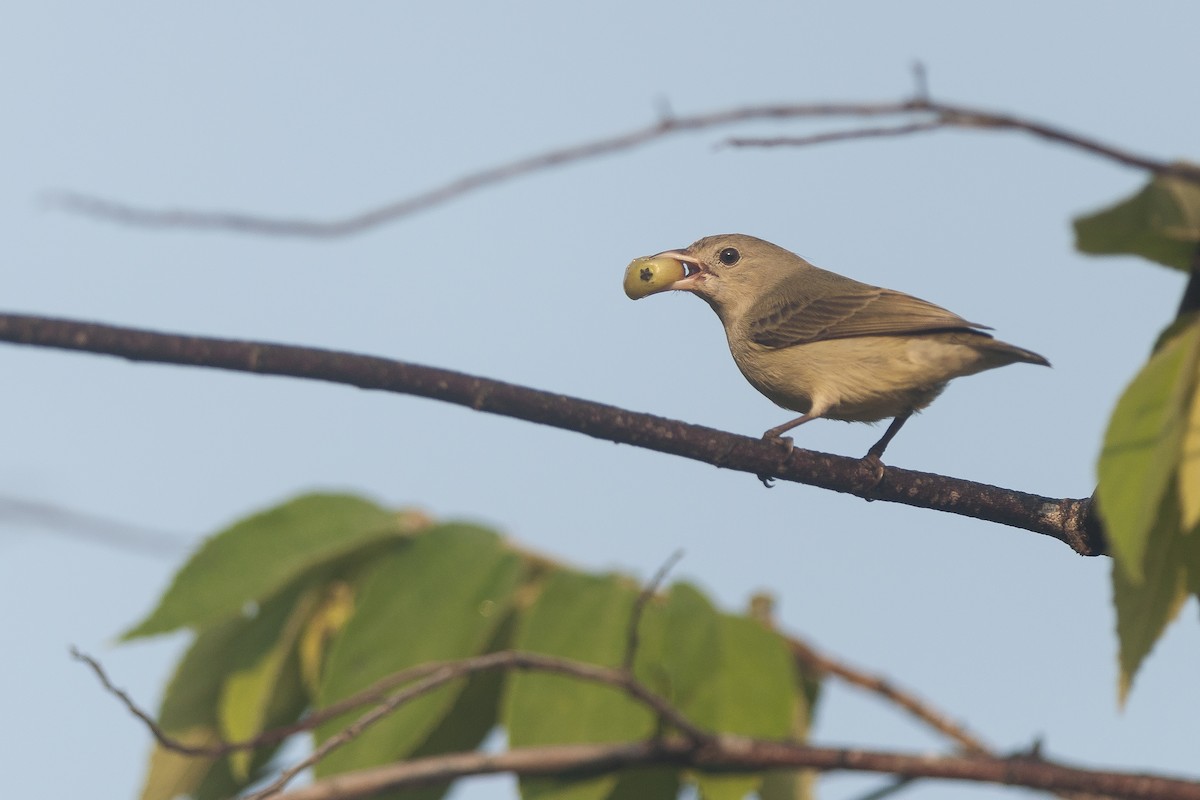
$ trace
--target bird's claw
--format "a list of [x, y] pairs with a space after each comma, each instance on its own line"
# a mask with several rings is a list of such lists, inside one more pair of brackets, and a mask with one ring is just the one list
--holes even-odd
[[863, 478], [863, 482], [860, 488], [864, 495], [864, 499], [871, 501], [875, 499], [871, 494], [882, 482], [885, 475], [886, 469], [879, 455], [874, 452], [869, 452], [859, 460], [859, 476]]
[[[782, 469], [791, 455], [794, 449], [794, 442], [792, 437], [782, 436], [774, 436], [764, 435], [763, 440], [769, 442], [776, 442], [780, 444], [784, 447], [784, 452], [778, 463], [778, 469]], [[758, 474], [757, 477], [763, 484], [765, 488], [773, 488], [775, 477], [768, 474]]]
[[764, 441], [770, 441], [779, 443], [783, 446], [785, 450], [781, 464], [790, 456], [794, 449], [794, 441], [792, 437], [788, 436], [776, 436], [772, 437], [764, 436]]

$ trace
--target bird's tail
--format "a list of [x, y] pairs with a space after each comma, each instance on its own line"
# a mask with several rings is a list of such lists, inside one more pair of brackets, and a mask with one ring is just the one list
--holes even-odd
[[1035, 352], [992, 338], [986, 344], [987, 349], [995, 355], [1003, 359], [1005, 363], [1025, 362], [1050, 367], [1050, 363], [1046, 358]]

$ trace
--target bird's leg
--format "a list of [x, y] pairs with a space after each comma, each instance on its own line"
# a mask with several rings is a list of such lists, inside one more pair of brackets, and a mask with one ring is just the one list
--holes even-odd
[[820, 415], [809, 413], [801, 416], [779, 426], [770, 429], [765, 432], [762, 437], [765, 440], [777, 440], [784, 443], [789, 455], [793, 447], [793, 443], [791, 437], [784, 437], [782, 434], [795, 428], [800, 425], [819, 417]]
[[[784, 445], [785, 449], [778, 466], [782, 467], [794, 449], [794, 440], [790, 437], [781, 436], [782, 434], [806, 422], [819, 417], [819, 415], [809, 413], [766, 431], [761, 438], [766, 441], [777, 441]], [[774, 478], [769, 475], [761, 474], [757, 476], [767, 489], [772, 487]]]
[[890, 442], [913, 413], [911, 410], [894, 418], [882, 437], [870, 448], [868, 452], [860, 461], [871, 471], [873, 480], [870, 487], [872, 489], [882, 481], [884, 474], [884, 467], [881, 460], [881, 456]]
[[909, 411], [894, 418], [882, 437], [869, 450], [864, 458], [877, 462], [879, 462], [884, 451], [900, 429], [911, 416], [913, 412]]

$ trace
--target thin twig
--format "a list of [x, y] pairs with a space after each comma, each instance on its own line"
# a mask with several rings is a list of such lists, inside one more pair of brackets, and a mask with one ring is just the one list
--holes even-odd
[[446, 666], [429, 676], [393, 694], [385, 701], [321, 743], [305, 758], [282, 770], [278, 776], [262, 788], [248, 795], [246, 800], [264, 800], [282, 791], [297, 775], [321, 761], [332, 752], [357, 738], [372, 726], [393, 713], [402, 705], [466, 674], [460, 669]]
[[633, 666], [639, 644], [639, 633], [640, 623], [646, 606], [658, 590], [669, 572], [682, 558], [684, 554], [682, 550], [677, 550], [663, 563], [638, 595], [632, 608], [628, 628], [627, 642], [622, 663], [623, 669], [632, 674]]
[[76, 511], [60, 506], [16, 497], [0, 495], [0, 523], [17, 520], [47, 528], [57, 533], [106, 546], [158, 556], [175, 557], [187, 551], [191, 543], [182, 537], [91, 514]]
[[927, 69], [922, 61], [917, 60], [912, 63], [912, 69], [914, 81], [914, 98], [920, 100], [928, 102], [930, 98]]
[[[1018, 130], [1127, 166], [1200, 183], [1200, 170], [1186, 165], [1150, 158], [1076, 133], [1020, 117], [930, 100], [923, 95], [918, 81], [918, 96], [908, 102], [780, 104], [736, 108], [681, 117], [671, 116], [669, 110], [659, 109], [663, 116], [653, 125], [524, 158], [476, 172], [415, 195], [351, 216], [331, 220], [282, 218], [230, 211], [209, 212], [190, 209], [150, 209], [80, 192], [62, 192], [50, 195], [49, 202], [76, 213], [120, 223], [164, 229], [174, 228], [219, 230], [268, 235], [322, 237], [347, 236], [421, 212], [480, 189], [560, 166], [630, 150], [674, 134], [719, 128], [751, 121], [804, 119], [936, 116], [934, 127], [962, 127]], [[899, 126], [897, 133], [913, 133]]]
[[794, 657], [818, 673], [833, 675], [848, 683], [870, 691], [906, 711], [914, 717], [955, 742], [965, 754], [993, 754], [987, 744], [931, 705], [914, 694], [896, 686], [885, 677], [865, 672], [821, 653], [808, 643], [794, 637], [786, 637]]
[[[958, 746], [959, 751], [965, 754], [992, 757], [1001, 757], [996, 750], [938, 709], [933, 704], [898, 686], [883, 676], [866, 672], [818, 651], [810, 644], [794, 636], [784, 636], [795, 659], [801, 664], [819, 675], [831, 675], [874, 694], [902, 709], [918, 720], [940, 733]], [[880, 800], [906, 788], [917, 779], [911, 777], [902, 777], [864, 795], [857, 800]], [[1102, 795], [1081, 795], [1077, 793], [1059, 792], [1058, 795], [1066, 800], [1108, 800]]]
[[106, 690], [121, 701], [128, 711], [144, 723], [159, 744], [164, 747], [186, 755], [199, 756], [211, 756], [210, 748], [192, 746], [174, 739], [157, 724], [151, 715], [138, 706], [125, 691], [115, 686], [110, 680], [102, 666], [95, 659], [72, 646], [69, 651], [72, 657], [86, 664], [93, 672]]
[[896, 137], [916, 133], [925, 132], [946, 127], [939, 121], [935, 120], [892, 126], [868, 127], [818, 133], [806, 136], [786, 137], [735, 137], [727, 139], [724, 144], [733, 147], [799, 147], [834, 142], [879, 137]]
[[[357, 708], [373, 703], [377, 706], [350, 726], [356, 730], [346, 738], [330, 745], [331, 741], [345, 735], [345, 730], [323, 744], [326, 749], [316, 760], [358, 735], [369, 726], [401, 706], [451, 681], [481, 672], [504, 669], [550, 672], [618, 688], [681, 731], [688, 739], [707, 740], [713, 735], [691, 722], [668, 702], [622, 669], [601, 666], [545, 654], [506, 650], [460, 660], [426, 663], [388, 676], [367, 689], [307, 717], [299, 724], [271, 731], [269, 736], [205, 747], [193, 746], [174, 738], [159, 727], [150, 714], [139, 707], [126, 693], [113, 684], [100, 664], [91, 657], [72, 647], [72, 656], [88, 665], [108, 692], [116, 696], [131, 713], [147, 725], [155, 739], [165, 748], [186, 755], [218, 757], [233, 751], [251, 749], [267, 743], [274, 743], [292, 733], [313, 728], [325, 721]], [[387, 689], [402, 681], [408, 685], [389, 694]]]
[[1100, 524], [1088, 499], [1050, 498], [950, 477], [887, 467], [881, 480], [865, 474], [862, 460], [795, 448], [781, 465], [777, 447], [772, 443], [580, 399], [446, 370], [351, 353], [257, 342], [177, 335], [70, 320], [0, 313], [0, 341], [120, 356], [129, 360], [196, 366], [262, 374], [292, 376], [431, 398], [483, 411], [575, 431], [596, 437], [702, 461], [720, 467], [797, 482], [876, 500], [895, 502], [972, 517], [1052, 536], [1084, 556], [1106, 553]]
[[519, 669], [531, 669], [562, 674], [623, 689], [628, 694], [684, 733], [691, 741], [700, 742], [711, 740], [713, 735], [695, 725], [664, 699], [652, 692], [625, 670], [608, 668], [562, 658], [529, 653], [507, 652], [449, 663], [428, 677], [394, 693], [383, 702], [316, 747], [310, 755], [282, 771], [279, 776], [261, 789], [247, 796], [246, 800], [263, 800], [278, 793], [300, 773], [322, 760], [332, 752], [359, 737], [369, 728], [413, 700], [447, 683], [483, 669], [493, 669], [503, 666]]

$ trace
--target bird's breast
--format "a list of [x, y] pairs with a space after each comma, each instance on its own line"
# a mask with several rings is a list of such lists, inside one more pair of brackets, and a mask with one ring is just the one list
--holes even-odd
[[928, 360], [920, 345], [914, 350], [912, 338], [904, 337], [859, 337], [824, 341], [781, 348], [768, 348], [741, 337], [730, 337], [730, 350], [741, 372], [755, 388], [781, 407], [802, 413], [812, 413], [838, 420], [873, 422], [923, 408], [939, 394], [950, 377], [940, 359]]

